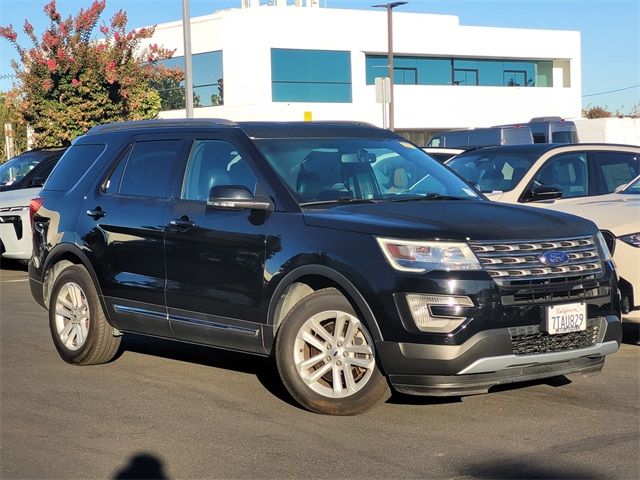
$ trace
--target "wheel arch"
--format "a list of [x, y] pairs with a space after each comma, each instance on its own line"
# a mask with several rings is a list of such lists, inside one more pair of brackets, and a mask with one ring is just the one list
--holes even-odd
[[[92, 265], [85, 253], [77, 245], [64, 243], [55, 246], [48, 254], [42, 269], [42, 277], [43, 299], [44, 303], [48, 306], [49, 302], [49, 297], [55, 281], [58, 276], [67, 266], [74, 265], [81, 265], [87, 270], [94, 284], [104, 312], [107, 312], [98, 278]], [[105, 315], [110, 323], [108, 315]]]
[[[274, 336], [283, 319], [291, 308], [308, 294], [320, 289], [333, 287], [340, 291], [351, 304], [363, 320], [375, 342], [382, 341], [382, 334], [374, 314], [364, 297], [350, 280], [344, 275], [330, 267], [322, 265], [304, 265], [296, 268], [285, 275], [274, 290], [269, 305], [267, 321], [269, 325], [273, 327]], [[306, 285], [307, 289], [300, 287], [295, 294], [300, 297], [295, 302], [285, 305], [287, 289], [296, 288], [296, 285]]]

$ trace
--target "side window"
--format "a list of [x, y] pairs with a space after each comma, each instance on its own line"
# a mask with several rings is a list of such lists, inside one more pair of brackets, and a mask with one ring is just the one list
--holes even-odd
[[[172, 172], [176, 161], [182, 151], [183, 141], [179, 140], [155, 140], [135, 142], [126, 160], [118, 191], [119, 195], [161, 198], [169, 198], [172, 181]], [[107, 190], [111, 189], [111, 180], [109, 180]]]
[[534, 185], [541, 186], [550, 186], [560, 189], [563, 193], [562, 198], [567, 198], [585, 196], [589, 194], [588, 187], [589, 183], [588, 174], [587, 154], [583, 152], [573, 152], [555, 156], [546, 162], [544, 166], [538, 171], [534, 178]]
[[91, 167], [96, 161], [105, 149], [105, 144], [76, 144], [67, 149], [53, 170], [44, 187], [47, 190], [60, 191], [65, 191], [75, 186], [80, 179]]
[[215, 186], [222, 185], [237, 185], [244, 186], [255, 194], [257, 181], [256, 177], [247, 164], [240, 151], [232, 144], [223, 140], [195, 140], [192, 146], [187, 165], [184, 178], [181, 198], [187, 200], [206, 201], [209, 196], [210, 189]]
[[600, 171], [602, 178], [599, 194], [612, 193], [618, 186], [628, 183], [640, 173], [640, 166], [639, 155], [630, 153], [610, 152], [594, 152], [596, 169]]

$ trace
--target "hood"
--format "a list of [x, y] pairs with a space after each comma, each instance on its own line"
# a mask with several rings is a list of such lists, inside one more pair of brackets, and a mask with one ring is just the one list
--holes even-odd
[[0, 207], [28, 206], [31, 199], [36, 198], [42, 188], [38, 187], [37, 188], [33, 188], [14, 190], [0, 192]]
[[593, 222], [564, 213], [536, 208], [503, 204], [487, 201], [441, 201], [388, 202], [373, 204], [342, 205], [320, 210], [310, 209], [304, 212], [305, 222], [309, 225], [397, 238], [468, 240], [525, 240], [569, 237], [593, 234], [597, 229]]
[[613, 193], [605, 195], [593, 197], [587, 197], [564, 202], [553, 206], [552, 209], [584, 217], [596, 223], [600, 229], [610, 231], [617, 236], [640, 232], [640, 195], [628, 194]]

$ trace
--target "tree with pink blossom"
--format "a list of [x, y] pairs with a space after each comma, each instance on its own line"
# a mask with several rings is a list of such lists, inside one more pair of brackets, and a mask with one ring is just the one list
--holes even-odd
[[94, 37], [94, 31], [106, 6], [106, 0], [94, 0], [88, 9], [82, 9], [74, 16], [63, 19], [53, 0], [45, 5], [44, 12], [49, 20], [49, 27], [38, 38], [32, 25], [26, 20], [22, 28], [32, 45], [29, 49], [22, 46], [12, 25], [0, 28], [0, 35], [15, 46], [20, 60], [12, 62], [18, 82], [15, 87], [19, 115], [34, 128], [37, 146], [68, 145], [73, 139], [95, 125], [108, 122], [155, 118], [160, 110], [160, 97], [153, 85], [170, 83], [177, 86], [182, 78], [181, 69], [168, 69], [157, 60], [170, 58], [174, 52], [153, 44], [143, 49], [143, 45], [154, 34], [154, 27], [127, 31], [127, 14], [120, 10], [105, 24], [99, 27], [100, 38]]

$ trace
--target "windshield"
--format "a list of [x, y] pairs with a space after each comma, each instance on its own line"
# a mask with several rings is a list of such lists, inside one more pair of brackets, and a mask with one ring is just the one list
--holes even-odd
[[536, 154], [510, 153], [488, 152], [483, 153], [479, 152], [473, 154], [456, 156], [447, 163], [448, 167], [452, 169], [468, 182], [477, 187], [482, 193], [498, 193], [513, 190], [538, 158]]
[[481, 199], [472, 189], [443, 166], [410, 143], [394, 139], [299, 138], [290, 139], [255, 139], [255, 144], [301, 205], [347, 202], [363, 202], [430, 199]]
[[30, 171], [42, 160], [42, 156], [26, 153], [15, 157], [0, 166], [0, 186], [6, 186], [11, 185], [22, 178]]
[[621, 193], [628, 194], [633, 194], [640, 195], [640, 176], [637, 176], [635, 180], [631, 182], [628, 186], [621, 191]]

